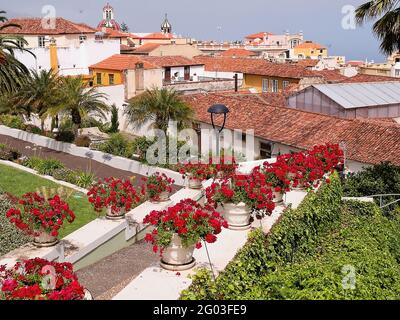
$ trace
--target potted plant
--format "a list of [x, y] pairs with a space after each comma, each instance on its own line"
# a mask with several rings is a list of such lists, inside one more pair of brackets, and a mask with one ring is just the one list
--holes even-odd
[[224, 179], [232, 177], [235, 174], [238, 167], [235, 157], [226, 155], [222, 155], [219, 157], [210, 157], [209, 160], [209, 164], [211, 168], [211, 171], [214, 177], [215, 178], [220, 179]]
[[73, 271], [73, 266], [69, 263], [62, 263], [52, 262], [38, 258], [17, 262], [12, 268], [6, 268], [6, 266], [0, 266], [0, 300], [89, 300], [91, 298], [86, 289], [79, 283], [76, 275]]
[[271, 163], [265, 162], [262, 167], [258, 167], [253, 170], [253, 175], [257, 175], [259, 174], [264, 175], [266, 185], [270, 187], [273, 197], [273, 202], [277, 204], [283, 203], [283, 197], [285, 193], [290, 190], [290, 181], [288, 177], [289, 170], [289, 166], [283, 158], [278, 157], [276, 163]]
[[156, 173], [148, 177], [141, 178], [144, 182], [143, 186], [142, 186], [144, 190], [142, 191], [143, 195], [145, 193], [151, 202], [161, 202], [168, 201], [170, 194], [172, 191], [172, 185], [176, 182], [171, 178], [167, 177], [167, 175], [163, 173], [156, 172]]
[[197, 161], [190, 161], [183, 164], [178, 164], [178, 170], [182, 175], [188, 179], [188, 184], [189, 188], [194, 189], [202, 189], [202, 182], [212, 177], [214, 172], [212, 167], [208, 164]]
[[38, 247], [47, 247], [56, 245], [58, 241], [59, 230], [66, 220], [70, 223], [74, 222], [75, 216], [72, 210], [70, 210], [69, 205], [65, 202], [57, 194], [53, 197], [46, 199], [37, 193], [27, 193], [18, 200], [18, 206], [9, 209], [6, 215], [10, 222], [27, 234], [33, 236], [34, 240], [34, 244]]
[[142, 202], [143, 198], [143, 194], [137, 191], [130, 180], [122, 180], [111, 177], [100, 180], [94, 185], [92, 187], [87, 194], [89, 202], [93, 205], [95, 210], [100, 213], [106, 207], [106, 218], [112, 220], [117, 220], [125, 218], [125, 214]]
[[206, 189], [206, 197], [209, 204], [215, 207], [222, 205], [224, 212], [224, 217], [228, 223], [231, 230], [245, 230], [251, 227], [250, 221], [253, 210], [261, 210], [270, 214], [275, 207], [272, 201], [272, 194], [271, 189], [267, 186], [263, 175], [241, 175], [237, 174], [229, 179], [217, 181], [214, 181], [212, 185]]
[[174, 206], [162, 211], [153, 211], [143, 219], [143, 223], [151, 225], [155, 230], [145, 236], [145, 240], [152, 243], [154, 252], [160, 251], [162, 259], [161, 266], [166, 269], [176, 271], [189, 269], [194, 266], [195, 262], [193, 256], [194, 248], [201, 248], [201, 240], [211, 243], [215, 242], [217, 238], [216, 235], [220, 233], [223, 227], [228, 227], [226, 221], [210, 206], [202, 206], [196, 201], [189, 199], [185, 199]]

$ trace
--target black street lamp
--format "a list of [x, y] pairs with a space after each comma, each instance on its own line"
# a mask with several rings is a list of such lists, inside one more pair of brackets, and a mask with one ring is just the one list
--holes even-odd
[[[225, 126], [227, 115], [229, 112], [229, 110], [225, 105], [221, 104], [215, 104], [208, 109], [208, 113], [212, 114], [211, 115], [211, 121], [214, 131], [215, 129], [216, 135], [216, 142], [217, 154], [218, 158], [220, 154], [220, 148], [219, 146], [220, 142], [219, 140], [220, 134], [223, 130]], [[221, 128], [218, 130], [215, 125], [214, 120], [214, 115], [221, 115], [223, 114], [224, 116], [224, 120]]]

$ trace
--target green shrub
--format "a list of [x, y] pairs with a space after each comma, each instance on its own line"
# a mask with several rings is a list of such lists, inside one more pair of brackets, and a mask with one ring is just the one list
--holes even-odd
[[63, 181], [76, 185], [78, 180], [78, 173], [75, 171], [68, 168], [58, 168], [60, 169], [55, 169], [52, 174], [52, 175], [55, 179]]
[[23, 160], [21, 164], [31, 169], [37, 170], [40, 166], [43, 160], [41, 158], [32, 156], [34, 157], [30, 157]]
[[[273, 271], [282, 265], [289, 264], [293, 261], [317, 251], [318, 237], [325, 231], [335, 226], [339, 220], [342, 194], [340, 180], [336, 173], [332, 175], [330, 184], [324, 184], [317, 193], [309, 193], [297, 209], [289, 209], [284, 212], [279, 222], [275, 224], [268, 236], [265, 236], [261, 230], [254, 231], [249, 235], [249, 240], [227, 267], [219, 276], [214, 284], [211, 280], [206, 286], [204, 276], [199, 278], [201, 285], [194, 281], [189, 289], [182, 292], [182, 299], [247, 299], [247, 293], [252, 291], [258, 284], [261, 276]], [[205, 291], [198, 292], [198, 287], [209, 288]], [[203, 297], [206, 291], [209, 296]]]
[[25, 131], [36, 134], [42, 135], [43, 131], [42, 133], [41, 127], [40, 129], [39, 127], [38, 127], [30, 124], [26, 125]]
[[51, 176], [55, 170], [64, 168], [65, 167], [63, 163], [60, 161], [56, 159], [42, 159], [39, 163], [37, 168], [34, 169], [37, 170], [39, 174], [45, 175], [49, 175]]
[[107, 131], [109, 133], [115, 133], [119, 132], [118, 108], [117, 108], [115, 104], [113, 104], [111, 108], [111, 121], [110, 126]]
[[82, 188], [88, 189], [93, 183], [96, 179], [96, 177], [93, 173], [89, 172], [79, 171], [81, 172], [77, 172], [77, 178], [76, 185]]
[[129, 142], [128, 141], [123, 135], [119, 133], [116, 133], [111, 135], [110, 139], [103, 143], [98, 146], [98, 150], [102, 151], [103, 152], [117, 156], [126, 157], [127, 150]]
[[71, 130], [62, 130], [56, 134], [55, 139], [57, 141], [71, 143], [75, 140], [75, 135], [73, 131]]
[[2, 124], [11, 128], [13, 128], [23, 130], [25, 129], [25, 127], [23, 119], [21, 117], [12, 115], [4, 114], [5, 115], [0, 115], [0, 124]]
[[89, 136], [83, 135], [78, 137], [77, 137], [74, 142], [74, 144], [80, 147], [89, 147], [91, 143], [91, 138], [90, 140]]
[[31, 239], [20, 231], [12, 224], [9, 221], [6, 217], [6, 213], [11, 206], [12, 206], [10, 201], [6, 195], [0, 191], [0, 256], [1, 256], [31, 241]]

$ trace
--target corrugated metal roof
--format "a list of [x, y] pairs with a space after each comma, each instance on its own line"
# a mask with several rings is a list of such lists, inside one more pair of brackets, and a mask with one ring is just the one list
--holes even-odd
[[371, 82], [367, 83], [354, 83], [313, 85], [312, 86], [339, 104], [345, 109], [366, 107], [371, 106], [383, 105], [400, 104], [400, 82]]

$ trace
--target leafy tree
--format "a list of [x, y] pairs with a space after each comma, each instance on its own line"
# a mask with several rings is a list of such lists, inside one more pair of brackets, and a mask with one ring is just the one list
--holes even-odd
[[400, 51], [400, 1], [396, 0], [372, 0], [358, 7], [356, 11], [356, 17], [358, 24], [362, 25], [365, 22], [371, 20], [376, 20], [373, 26], [373, 31], [377, 37], [381, 40], [380, 48], [383, 53], [389, 55], [397, 51]]
[[176, 91], [164, 88], [160, 89], [154, 88], [152, 89], [148, 89], [142, 94], [131, 98], [125, 106], [124, 112], [131, 124], [137, 126], [139, 128], [148, 123], [153, 123], [153, 127], [162, 130], [166, 133], [169, 125], [169, 121], [177, 121], [179, 130], [190, 125], [194, 114], [193, 109], [184, 102]]
[[60, 101], [60, 78], [51, 70], [47, 71], [42, 69], [40, 72], [32, 71], [31, 74], [18, 92], [16, 93], [14, 98], [17, 108], [25, 111], [25, 115], [29, 117], [31, 112], [36, 114], [42, 119], [42, 130], [43, 130], [46, 114], [49, 109], [57, 107]]
[[125, 22], [122, 22], [121, 26], [121, 30], [124, 32], [128, 32], [129, 30], [129, 28]]
[[8, 35], [4, 34], [8, 28], [15, 27], [20, 28], [19, 25], [8, 23], [8, 19], [5, 17], [6, 11], [0, 11], [0, 83], [0, 92], [2, 94], [15, 92], [22, 84], [29, 73], [28, 69], [19, 61], [15, 58], [14, 53], [17, 50], [29, 51], [23, 48], [24, 45], [27, 45], [27, 41], [23, 37], [16, 35]]
[[110, 107], [104, 102], [107, 96], [103, 93], [98, 93], [95, 88], [85, 88], [81, 77], [66, 77], [61, 79], [60, 88], [60, 101], [58, 105], [49, 109], [46, 114], [51, 116], [55, 116], [59, 114], [65, 114], [70, 115], [73, 124], [75, 136], [77, 135], [78, 129], [81, 128], [82, 120], [88, 116], [88, 115], [95, 116], [105, 119], [106, 117], [106, 113], [110, 111]]

